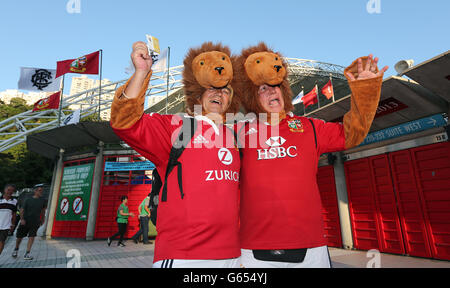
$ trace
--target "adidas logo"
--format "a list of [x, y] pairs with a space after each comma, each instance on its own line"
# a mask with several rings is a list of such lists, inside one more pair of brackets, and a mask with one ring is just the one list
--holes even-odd
[[194, 139], [193, 143], [196, 144], [207, 144], [210, 142], [201, 135], [199, 135]]
[[248, 135], [246, 136], [257, 133], [258, 131], [254, 128], [253, 127], [244, 135]]

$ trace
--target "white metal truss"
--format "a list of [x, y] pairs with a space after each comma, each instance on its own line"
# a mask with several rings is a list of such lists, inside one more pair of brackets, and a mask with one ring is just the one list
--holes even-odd
[[[127, 80], [121, 80], [101, 87], [101, 99], [99, 99], [99, 87], [84, 91], [80, 93], [64, 98], [62, 104], [61, 116], [58, 110], [51, 110], [36, 112], [28, 111], [14, 116], [0, 122], [0, 152], [7, 151], [15, 146], [25, 142], [27, 136], [37, 132], [53, 129], [63, 125], [65, 119], [71, 115], [72, 111], [68, 110], [69, 106], [78, 105], [82, 106], [81, 113], [81, 119], [110, 109], [112, 101], [112, 97], [104, 97], [107, 95], [114, 95], [117, 88], [124, 84]], [[330, 76], [345, 80], [343, 73], [345, 67], [332, 64], [311, 60], [292, 58], [284, 58], [287, 62], [291, 81], [300, 76], [321, 76], [326, 77]], [[171, 95], [180, 91], [182, 88], [181, 78], [183, 66], [172, 67], [167, 71], [154, 72], [146, 96], [160, 96]], [[169, 109], [184, 101], [184, 97], [183, 93], [178, 93], [175, 98], [171, 97], [168, 105]], [[156, 112], [163, 114], [165, 109]]]
[[[0, 122], [0, 152], [7, 151], [15, 146], [25, 142], [27, 136], [37, 132], [53, 129], [63, 125], [65, 119], [71, 115], [73, 111], [69, 110], [69, 106], [77, 105], [82, 107], [80, 119], [82, 119], [92, 115], [96, 115], [111, 108], [112, 97], [105, 97], [108, 95], [114, 95], [117, 88], [124, 84], [127, 80], [122, 80], [101, 86], [101, 99], [99, 99], [100, 91], [99, 87], [93, 88], [71, 96], [63, 98], [61, 115], [59, 115], [59, 110], [50, 110], [35, 112], [31, 110], [11, 117]], [[167, 71], [153, 73], [146, 96], [163, 95], [169, 90], [169, 94], [181, 89], [181, 76], [183, 66], [176, 66]]]
[[288, 64], [289, 75], [294, 78], [297, 76], [317, 76], [339, 78], [337, 79], [347, 80], [343, 74], [345, 67], [333, 64], [312, 60], [293, 58], [283, 58]]

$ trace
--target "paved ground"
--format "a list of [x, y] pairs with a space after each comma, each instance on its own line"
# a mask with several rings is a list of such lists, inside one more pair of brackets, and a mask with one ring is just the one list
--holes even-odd
[[[154, 245], [148, 245], [136, 244], [131, 241], [126, 241], [126, 247], [117, 247], [117, 240], [108, 248], [106, 241], [58, 240], [44, 240], [40, 237], [36, 237], [32, 252], [34, 260], [28, 261], [23, 259], [26, 247], [27, 238], [25, 238], [21, 245], [18, 256], [15, 260], [11, 256], [15, 243], [15, 236], [8, 239], [3, 252], [0, 256], [0, 268], [63, 268], [72, 267], [78, 258], [81, 268], [150, 268], [153, 258]], [[450, 261], [443, 261], [386, 254], [380, 254], [378, 258], [372, 255], [368, 255], [366, 251], [355, 251], [332, 248], [330, 248], [330, 254], [334, 268], [366, 268], [367, 265], [385, 268], [450, 268]]]
[[334, 248], [329, 248], [330, 255], [332, 260], [332, 264], [334, 268], [411, 268], [450, 268], [450, 261], [444, 261], [438, 260], [404, 256], [398, 255], [381, 253], [377, 255], [371, 254], [366, 251], [347, 250]]
[[78, 258], [81, 268], [119, 268], [123, 267], [136, 268], [148, 268], [152, 266], [154, 245], [148, 245], [136, 244], [131, 241], [126, 241], [126, 247], [118, 247], [115, 240], [109, 248], [105, 241], [61, 240], [44, 240], [40, 237], [36, 237], [31, 253], [34, 258], [31, 262], [23, 259], [26, 248], [27, 238], [24, 238], [20, 247], [18, 257], [15, 259], [11, 257], [15, 244], [15, 237], [10, 237], [7, 241], [4, 251], [0, 256], [0, 268], [63, 268], [72, 267]]

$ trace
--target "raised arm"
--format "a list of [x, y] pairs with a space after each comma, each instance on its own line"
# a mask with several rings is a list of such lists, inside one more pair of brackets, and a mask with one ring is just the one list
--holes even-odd
[[388, 68], [386, 65], [382, 70], [377, 70], [378, 58], [373, 59], [372, 54], [367, 57], [362, 57], [354, 61], [350, 66], [345, 69], [345, 73], [352, 93], [351, 100], [351, 108], [349, 112], [345, 114], [343, 123], [345, 134], [345, 148], [349, 149], [358, 145], [365, 139], [369, 131], [378, 107], [381, 94], [381, 89], [384, 73]]
[[137, 42], [133, 44], [133, 50], [131, 58], [136, 71], [134, 75], [128, 80], [126, 84], [117, 89], [111, 108], [111, 119], [110, 124], [116, 134], [124, 141], [135, 150], [158, 166], [167, 163], [172, 145], [171, 139], [172, 133], [179, 125], [173, 125], [171, 115], [160, 115], [158, 114], [144, 115], [144, 105], [146, 92], [150, 81], [151, 75], [152, 60], [148, 53], [146, 44], [142, 42]]
[[111, 127], [118, 129], [126, 129], [131, 127], [142, 117], [144, 110], [145, 95], [152, 74], [151, 69], [153, 63], [148, 51], [146, 44], [143, 42], [137, 42], [133, 44], [133, 50], [131, 54], [131, 58], [135, 69], [135, 74], [128, 80], [126, 84], [117, 89], [111, 108]]

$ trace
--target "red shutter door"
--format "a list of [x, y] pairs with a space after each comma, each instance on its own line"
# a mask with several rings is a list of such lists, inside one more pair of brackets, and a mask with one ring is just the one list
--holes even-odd
[[52, 233], [52, 237], [57, 238], [80, 238], [84, 239], [86, 237], [87, 221], [55, 221], [53, 226]]
[[128, 222], [127, 232], [125, 235], [126, 238], [131, 238], [139, 229], [140, 224], [138, 218], [139, 213], [138, 209], [143, 200], [147, 197], [151, 190], [151, 185], [146, 185], [143, 184], [139, 185], [129, 185], [128, 202], [129, 212], [134, 213], [135, 217], [129, 217]]
[[380, 246], [378, 236], [378, 226], [376, 216], [376, 208], [372, 190], [371, 172], [368, 158], [345, 162], [344, 164], [345, 170], [350, 213], [352, 228], [352, 232], [355, 248], [362, 250], [376, 249], [380, 250]]
[[423, 215], [421, 201], [416, 183], [413, 165], [409, 149], [392, 153], [389, 156], [391, 167], [393, 183], [395, 188], [402, 228], [405, 247], [407, 255], [431, 258], [432, 256], [427, 236], [426, 227]]
[[422, 207], [432, 252], [434, 258], [450, 260], [450, 142], [445, 142], [411, 149], [415, 170], [416, 180], [422, 202]]
[[327, 245], [331, 247], [342, 247], [342, 241], [340, 225], [339, 214], [336, 190], [335, 179], [334, 171], [333, 166], [324, 166], [318, 168], [317, 180], [322, 202], [322, 212], [324, 221], [325, 233], [328, 243]]
[[100, 239], [104, 239], [114, 234], [118, 231], [118, 226], [116, 220], [118, 206], [121, 204], [120, 197], [123, 196], [128, 196], [128, 207], [130, 213], [134, 213], [135, 217], [129, 217], [128, 222], [127, 231], [124, 238], [130, 238], [139, 230], [138, 211], [138, 207], [151, 190], [151, 185], [118, 185], [116, 186], [103, 186], [100, 195], [99, 202], [99, 206], [97, 214], [96, 225], [95, 238]]
[[[125, 238], [130, 238], [139, 230], [138, 207], [151, 191], [151, 179], [143, 171], [137, 170], [131, 171], [104, 171], [102, 181], [98, 204], [96, 224], [95, 235], [95, 239], [104, 239], [109, 237], [118, 232], [118, 226], [116, 220], [118, 207], [121, 205], [121, 196], [128, 196], [128, 206], [129, 212], [134, 214], [134, 217], [129, 217]], [[137, 155], [118, 155], [114, 156], [106, 156], [104, 161], [119, 162], [138, 162], [142, 161], [141, 157]]]
[[113, 185], [111, 186], [102, 186], [100, 193], [98, 204], [96, 223], [95, 236], [96, 239], [105, 239], [119, 231], [118, 230], [118, 226], [116, 220], [117, 214], [117, 210], [120, 204], [120, 196], [128, 194], [128, 185]]
[[396, 203], [388, 159], [387, 155], [380, 155], [369, 158], [371, 173], [373, 194], [375, 198], [377, 220], [379, 232], [379, 238], [381, 246], [379, 251], [390, 253], [403, 254], [405, 253], [404, 248], [400, 224]]

